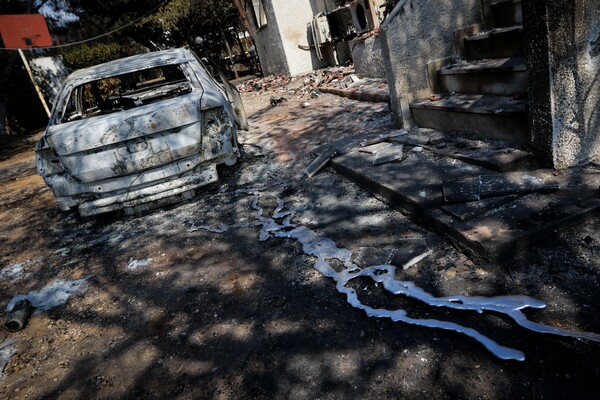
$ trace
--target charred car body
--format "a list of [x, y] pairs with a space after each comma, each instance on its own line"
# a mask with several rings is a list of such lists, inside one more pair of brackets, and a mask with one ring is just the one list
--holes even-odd
[[47, 129], [36, 146], [36, 162], [39, 174], [52, 189], [61, 210], [77, 209], [83, 217], [123, 209], [134, 212], [158, 205], [170, 203], [193, 196], [197, 188], [218, 180], [217, 164], [233, 165], [239, 156], [237, 136], [238, 129], [247, 129], [247, 122], [239, 94], [223, 75], [199, 59], [187, 49], [175, 49], [133, 56], [74, 72], [65, 81], [56, 99]]

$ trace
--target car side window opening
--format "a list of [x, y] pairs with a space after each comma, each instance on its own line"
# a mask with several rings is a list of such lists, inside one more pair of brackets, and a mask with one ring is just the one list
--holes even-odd
[[186, 94], [192, 92], [192, 86], [184, 72], [181, 64], [167, 65], [145, 69], [125, 74], [117, 75], [85, 83], [73, 88], [66, 103], [63, 115], [59, 122], [68, 122], [125, 110], [153, 103], [161, 100]]

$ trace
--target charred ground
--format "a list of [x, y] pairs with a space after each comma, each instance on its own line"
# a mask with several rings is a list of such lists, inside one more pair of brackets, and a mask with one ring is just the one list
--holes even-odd
[[[259, 242], [259, 227], [232, 229], [220, 234], [202, 230], [190, 232], [191, 224], [217, 226], [254, 220], [253, 198], [239, 188], [257, 192], [265, 212], [273, 212], [278, 196], [290, 207], [300, 208], [293, 222], [310, 228], [347, 249], [397, 247], [412, 240], [426, 243], [434, 252], [426, 261], [399, 274], [437, 295], [531, 295], [547, 302], [547, 309], [528, 313], [530, 319], [567, 328], [599, 332], [600, 234], [597, 219], [553, 238], [507, 265], [494, 265], [471, 257], [327, 169], [308, 181], [300, 172], [312, 159], [309, 152], [320, 144], [363, 131], [381, 132], [392, 127], [386, 104], [362, 103], [327, 95], [312, 99], [291, 97], [285, 104], [273, 107], [268, 93], [244, 95], [253, 128], [241, 136], [245, 156], [234, 168], [223, 170], [221, 182], [206, 189], [192, 201], [136, 217], [109, 216], [83, 221], [58, 210], [48, 189], [34, 171], [32, 138], [17, 147], [4, 145], [0, 157], [2, 188], [0, 195], [0, 267], [35, 259], [20, 276], [0, 280], [2, 311], [13, 296], [38, 290], [57, 280], [71, 281], [91, 275], [83, 290], [64, 305], [33, 316], [25, 329], [17, 333], [0, 332], [0, 344], [14, 338], [17, 352], [5, 367], [0, 398], [470, 398], [503, 399], [526, 398], [595, 398], [600, 388], [600, 344], [531, 333], [496, 315], [438, 310], [387, 294], [367, 280], [354, 282], [363, 302], [387, 308], [406, 308], [412, 317], [450, 320], [475, 328], [501, 343], [525, 351], [527, 359], [522, 363], [497, 360], [480, 345], [461, 335], [369, 318], [349, 305], [330, 280], [321, 276], [296, 241], [274, 238]], [[149, 266], [129, 269], [130, 261], [153, 258]]]

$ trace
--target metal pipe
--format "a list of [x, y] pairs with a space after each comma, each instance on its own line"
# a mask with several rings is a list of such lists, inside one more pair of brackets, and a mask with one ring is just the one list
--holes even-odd
[[13, 307], [6, 321], [5, 326], [6, 329], [11, 332], [16, 332], [22, 329], [26, 325], [27, 321], [33, 310], [32, 305], [29, 300], [25, 299], [16, 303]]

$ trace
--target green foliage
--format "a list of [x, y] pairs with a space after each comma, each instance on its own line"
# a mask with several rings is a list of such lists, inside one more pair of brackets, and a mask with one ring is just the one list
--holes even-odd
[[[144, 46], [152, 50], [188, 46], [204, 56], [217, 57], [227, 55], [226, 42], [233, 47], [237, 45], [238, 33], [245, 30], [234, 0], [67, 0], [72, 9], [78, 10], [80, 22], [69, 27], [69, 41], [81, 40], [103, 34], [136, 21], [150, 11], [154, 11], [136, 23], [116, 32], [104, 40], [118, 42], [125, 46], [133, 42]], [[196, 42], [196, 38], [202, 38], [200, 46]]]
[[67, 67], [71, 72], [79, 69], [90, 67], [99, 64], [117, 59], [126, 56], [123, 51], [121, 46], [116, 43], [98, 43], [100, 44], [84, 45], [68, 49], [63, 52], [63, 56]]
[[180, 31], [179, 27], [183, 23], [187, 23], [190, 15], [193, 10], [193, 0], [172, 0], [164, 6], [160, 8], [157, 12], [143, 19], [139, 25], [140, 27], [146, 24], [151, 24], [165, 30], [173, 30]]
[[[233, 0], [171, 0], [154, 13], [140, 21], [130, 32], [134, 36], [147, 38], [164, 48], [168, 47], [189, 46], [203, 55], [217, 58], [222, 55], [226, 55], [226, 42], [234, 46], [238, 40], [238, 33], [245, 30], [237, 8]], [[195, 38], [201, 38], [201, 44], [197, 46]]]

